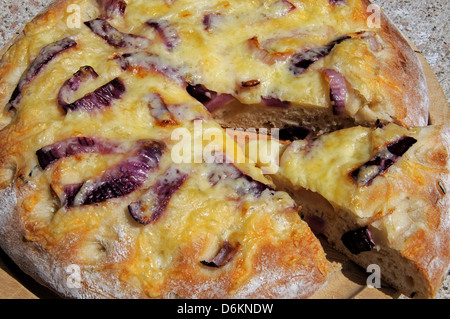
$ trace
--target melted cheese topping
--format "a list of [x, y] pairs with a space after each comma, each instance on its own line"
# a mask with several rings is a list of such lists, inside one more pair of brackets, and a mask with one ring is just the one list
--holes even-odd
[[332, 203], [336, 208], [349, 209], [360, 219], [376, 216], [378, 207], [367, 208], [372, 204], [366, 202], [368, 193], [372, 192], [373, 185], [360, 187], [351, 175], [353, 171], [362, 166], [391, 142], [396, 141], [408, 131], [400, 127], [388, 126], [387, 130], [374, 130], [370, 128], [358, 127], [338, 131], [322, 136], [314, 141], [301, 140], [292, 143], [283, 154], [280, 162], [281, 174], [290, 180], [293, 185], [300, 185], [312, 191], [319, 193]]

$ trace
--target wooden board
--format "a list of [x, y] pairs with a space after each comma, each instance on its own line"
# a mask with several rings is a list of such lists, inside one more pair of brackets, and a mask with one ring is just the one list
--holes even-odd
[[[312, 297], [312, 299], [346, 299], [350, 298], [359, 299], [388, 299], [397, 298], [401, 295], [390, 287], [382, 285], [381, 289], [371, 288], [367, 286], [366, 281], [369, 274], [341, 254], [329, 247], [325, 240], [321, 239], [322, 243], [327, 254], [330, 270], [328, 284], [321, 290]], [[59, 298], [56, 294], [42, 286], [24, 273], [14, 264], [4, 252], [0, 250], [0, 299], [26, 299], [49, 298]], [[421, 60], [427, 80], [429, 90], [430, 102], [430, 124], [441, 124], [450, 123], [450, 110], [444, 93], [435, 75], [423, 56], [418, 52], [419, 59]]]

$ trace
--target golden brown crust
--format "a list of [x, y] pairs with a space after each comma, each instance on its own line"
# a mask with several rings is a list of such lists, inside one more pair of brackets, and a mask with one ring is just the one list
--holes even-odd
[[[418, 269], [426, 279], [428, 286], [425, 293], [419, 296], [428, 298], [435, 296], [450, 265], [450, 209], [450, 197], [445, 188], [450, 184], [450, 165], [448, 161], [450, 153], [450, 128], [446, 126], [437, 126], [433, 129], [430, 127], [420, 134], [420, 143], [414, 157], [409, 160], [419, 165], [410, 178], [416, 182], [417, 187], [408, 190], [412, 198], [416, 198], [426, 203], [422, 213], [425, 217], [426, 226], [405, 241], [405, 245], [402, 250], [402, 255], [416, 264]], [[415, 184], [411, 181], [410, 186]]]
[[428, 125], [429, 111], [429, 103], [428, 90], [425, 77], [422, 66], [417, 55], [406, 40], [399, 31], [383, 12], [381, 15], [381, 21], [383, 37], [389, 39], [391, 44], [394, 48], [395, 53], [384, 66], [383, 73], [389, 74], [393, 82], [402, 86], [398, 88], [389, 90], [390, 101], [394, 105], [395, 113], [396, 123], [403, 126], [411, 128], [417, 126], [424, 126]]
[[378, 83], [372, 83], [372, 85], [377, 85], [387, 99], [384, 103], [393, 108], [387, 112], [391, 114], [393, 122], [402, 126], [409, 128], [428, 125], [429, 113], [429, 101], [427, 84], [422, 65], [419, 59], [407, 40], [398, 29], [380, 8], [374, 7], [372, 3], [368, 0], [362, 0], [366, 15], [367, 23], [373, 23], [377, 21], [371, 21], [375, 16], [379, 17], [379, 26], [375, 26], [375, 31], [383, 42], [377, 44], [382, 46], [386, 45], [385, 50], [387, 51], [377, 64], [383, 79], [377, 79]]
[[[23, 224], [24, 216], [20, 217], [17, 201], [18, 190], [13, 186], [1, 192], [0, 229], [0, 244], [21, 269], [38, 281], [64, 297], [80, 298], [202, 298], [307, 298], [324, 286], [326, 281], [327, 267], [322, 248], [317, 239], [301, 221], [288, 211], [289, 220], [293, 220], [291, 233], [287, 240], [277, 241], [268, 237], [258, 245], [257, 254], [250, 261], [237, 258], [227, 266], [235, 269], [204, 269], [199, 272], [197, 264], [202, 251], [208, 244], [201, 241], [193, 242], [184, 247], [173, 271], [155, 288], [154, 284], [149, 287], [140, 287], [127, 275], [128, 269], [114, 266], [104, 268], [100, 271], [88, 265], [79, 267], [73, 260], [80, 238], [69, 236], [52, 248], [29, 239], [25, 230], [18, 231], [17, 226]], [[135, 246], [128, 248], [135, 251]], [[125, 252], [129, 249], [122, 247]]]
[[[193, 247], [186, 247], [178, 264], [177, 270], [172, 273], [164, 283], [162, 287], [162, 295], [169, 295], [173, 294], [178, 297], [191, 296], [195, 298], [274, 298], [278, 299], [301, 298], [306, 298], [310, 296], [324, 285], [324, 278], [327, 272], [326, 260], [314, 261], [315, 257], [320, 255], [322, 249], [313, 234], [293, 233], [289, 239], [279, 242], [266, 239], [259, 244], [258, 253], [251, 260], [239, 261], [237, 266], [230, 262], [229, 267], [235, 268], [232, 272], [225, 270], [221, 273], [216, 270], [205, 269], [200, 273], [196, 272], [192, 266], [198, 259], [200, 243], [194, 243]], [[243, 277], [243, 269], [250, 267], [250, 272]]]

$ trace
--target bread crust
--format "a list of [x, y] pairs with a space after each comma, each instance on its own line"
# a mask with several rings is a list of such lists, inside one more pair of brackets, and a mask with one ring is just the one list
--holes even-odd
[[[198, 245], [187, 247], [174, 272], [154, 298], [193, 298], [197, 299], [226, 298], [275, 298], [279, 299], [306, 298], [322, 288], [326, 283], [327, 264], [323, 254], [322, 248], [313, 234], [305, 227], [294, 227], [292, 235], [286, 240], [276, 243], [273, 239], [267, 238], [256, 256], [250, 261], [253, 269], [246, 280], [238, 277], [239, 273], [229, 273], [225, 271], [218, 277], [210, 271], [200, 274], [194, 264], [198, 263], [195, 250]], [[14, 185], [10, 186], [1, 192], [0, 227], [0, 245], [10, 257], [22, 270], [40, 283], [65, 298], [94, 298], [149, 299], [148, 291], [122, 278], [120, 269], [107, 269], [98, 270], [94, 266], [74, 264], [72, 259], [65, 249], [74, 250], [70, 245], [55, 249], [27, 239], [27, 234], [23, 227], [23, 220], [27, 216], [21, 216], [17, 199], [20, 193]], [[243, 282], [234, 288], [239, 281]]]
[[[395, 49], [395, 55], [393, 55], [390, 62], [383, 71], [390, 75], [391, 80], [397, 79], [401, 86], [400, 91], [391, 90], [390, 94], [390, 101], [394, 106], [396, 122], [398, 124], [410, 128], [418, 126], [425, 126], [429, 124], [429, 100], [428, 89], [423, 67], [416, 53], [406, 39], [387, 16], [382, 11], [381, 16], [382, 33], [388, 39]], [[370, 1], [364, 0], [369, 5]]]
[[[409, 169], [392, 176], [392, 185], [382, 187], [382, 183], [376, 187], [383, 189], [390, 188], [386, 198], [376, 195], [376, 188], [366, 202], [375, 202], [381, 206], [386, 200], [401, 205], [401, 201], [397, 200], [402, 198], [408, 202], [410, 209], [406, 208], [404, 212], [396, 211], [391, 215], [381, 217], [377, 216], [372, 221], [368, 223], [369, 229], [388, 231], [388, 242], [383, 244], [392, 249], [399, 251], [404, 261], [398, 261], [411, 264], [415, 272], [407, 274], [416, 282], [415, 288], [419, 290], [412, 289], [406, 284], [403, 291], [407, 296], [417, 298], [434, 298], [450, 266], [450, 248], [448, 244], [450, 240], [450, 200], [445, 185], [449, 185], [449, 167], [448, 157], [450, 150], [449, 128], [445, 126], [427, 127], [419, 134], [420, 140], [412, 149], [412, 154], [407, 157]], [[344, 247], [340, 248], [351, 258], [366, 267], [370, 264], [363, 255], [359, 256], [352, 256]], [[397, 221], [401, 216], [412, 220], [407, 227]], [[399, 282], [389, 276], [385, 276], [393, 286], [399, 286]], [[403, 229], [405, 233], [412, 232], [410, 236], [402, 234]], [[400, 228], [392, 233], [392, 227]]]
[[446, 185], [450, 185], [450, 164], [448, 160], [450, 152], [450, 128], [446, 126], [426, 127], [420, 135], [420, 144], [416, 146], [425, 150], [417, 151], [410, 160], [429, 169], [413, 175], [411, 179], [422, 179], [422, 185], [429, 185], [429, 187], [418, 188], [410, 191], [411, 197], [422, 200], [428, 204], [423, 208], [427, 227], [420, 230], [405, 241], [405, 245], [401, 250], [404, 257], [416, 264], [420, 272], [425, 277], [428, 286], [425, 294], [419, 294], [419, 298], [429, 298], [435, 296], [450, 266], [450, 212], [450, 197], [446, 190]]

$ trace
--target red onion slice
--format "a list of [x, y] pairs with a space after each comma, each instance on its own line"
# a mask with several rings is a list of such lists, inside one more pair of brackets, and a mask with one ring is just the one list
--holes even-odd
[[182, 185], [188, 177], [188, 174], [181, 172], [176, 166], [171, 166], [165, 173], [144, 195], [135, 202], [129, 205], [128, 208], [131, 216], [139, 223], [145, 225], [156, 222], [162, 215], [166, 209], [169, 202], [173, 195]]
[[320, 59], [328, 55], [336, 45], [341, 43], [346, 40], [352, 38], [348, 36], [344, 36], [334, 40], [325, 46], [313, 48], [296, 54], [291, 58], [289, 69], [293, 74], [295, 76], [301, 75], [303, 73], [314, 63]]
[[284, 108], [289, 108], [291, 104], [289, 101], [283, 101], [279, 99], [274, 97], [269, 96], [267, 97], [261, 97], [261, 103], [266, 106]]
[[63, 158], [83, 153], [89, 153], [112, 154], [121, 152], [121, 149], [118, 143], [108, 141], [97, 138], [89, 137], [75, 137], [60, 141], [44, 147], [38, 150], [36, 153], [39, 163], [42, 169], [46, 169], [51, 164]]
[[77, 45], [75, 41], [67, 37], [63, 39], [50, 44], [44, 47], [22, 75], [8, 103], [8, 109], [10, 110], [15, 108], [20, 101], [22, 96], [22, 92], [23, 88], [31, 82], [51, 60], [64, 51]]
[[391, 153], [399, 157], [404, 155], [409, 149], [412, 145], [413, 145], [418, 141], [414, 138], [409, 136], [404, 136], [398, 140], [389, 144], [387, 148]]
[[384, 48], [382, 43], [377, 39], [376, 35], [372, 32], [365, 32], [361, 33], [361, 39], [365, 41], [371, 51], [376, 53], [382, 51]]
[[81, 110], [91, 112], [96, 110], [100, 110], [111, 105], [114, 100], [120, 99], [126, 90], [125, 86], [123, 82], [120, 78], [116, 78], [111, 81], [103, 86], [92, 92], [86, 95], [80, 99], [70, 104], [62, 105], [64, 112]]
[[296, 6], [292, 3], [289, 1], [285, 0], [281, 0], [281, 1], [287, 9], [287, 12], [290, 12], [296, 9]]
[[207, 89], [204, 85], [200, 84], [194, 85], [188, 84], [186, 88], [187, 92], [193, 97], [205, 106], [208, 111], [212, 112], [220, 108], [225, 106], [231, 102], [235, 99], [231, 94], [220, 94], [214, 91]]
[[86, 82], [92, 79], [97, 79], [98, 75], [92, 67], [88, 66], [83, 66], [69, 79], [64, 83], [59, 92], [57, 97], [58, 103], [61, 107], [63, 107], [69, 104], [68, 100], [69, 101], [73, 95], [80, 87], [81, 83]]
[[373, 239], [372, 235], [367, 226], [359, 229], [347, 232], [341, 237], [343, 243], [351, 253], [357, 255], [362, 252], [371, 251], [375, 247], [375, 243]]
[[188, 84], [186, 88], [187, 92], [193, 97], [201, 103], [206, 104], [212, 100], [217, 96], [217, 92], [208, 89], [202, 84], [198, 84], [194, 85]]
[[213, 112], [216, 110], [225, 106], [231, 102], [236, 99], [230, 94], [218, 94], [216, 97], [204, 105], [209, 112]]
[[346, 0], [329, 0], [330, 5], [334, 6], [342, 4], [345, 4], [346, 2]]
[[92, 32], [104, 39], [108, 44], [114, 47], [120, 48], [144, 49], [150, 46], [151, 41], [145, 37], [121, 32], [115, 28], [104, 19], [97, 18], [93, 20], [85, 22], [85, 25], [90, 28]]
[[[208, 178], [209, 182], [211, 186], [215, 186], [217, 184], [221, 181], [228, 179], [232, 179], [234, 180], [240, 178], [242, 178], [244, 175], [237, 167], [230, 163], [215, 163], [214, 166], [210, 167], [211, 172], [209, 173]], [[214, 164], [209, 164], [212, 165]]]
[[278, 62], [283, 62], [289, 59], [294, 53], [290, 51], [284, 52], [272, 52], [266, 49], [261, 47], [257, 37], [253, 37], [247, 41], [248, 47], [255, 57], [264, 63], [270, 65], [272, 65]]
[[269, 186], [253, 179], [253, 178], [245, 174], [237, 167], [233, 163], [229, 163], [226, 158], [227, 157], [223, 154], [218, 153], [213, 155], [212, 159], [208, 161], [208, 169], [211, 171], [208, 175], [208, 179], [211, 186], [215, 186], [220, 182], [225, 182], [228, 180], [240, 180], [240, 183], [237, 184], [235, 191], [239, 196], [243, 196], [249, 194], [258, 199], [262, 194], [264, 190], [268, 189], [272, 191], [274, 190]]
[[163, 41], [168, 51], [172, 51], [181, 41], [175, 28], [169, 21], [163, 20], [157, 20], [151, 19], [146, 22], [146, 24], [155, 30], [159, 35]]
[[370, 185], [371, 181], [378, 176], [383, 173], [391, 166], [413, 145], [418, 141], [416, 139], [408, 136], [404, 136], [398, 140], [389, 144], [388, 146], [377, 154], [369, 161], [355, 170], [351, 172], [351, 176], [354, 180], [359, 186]]
[[321, 218], [317, 216], [313, 215], [308, 215], [303, 217], [304, 220], [308, 225], [315, 235], [316, 234], [320, 234], [324, 232], [326, 228], [326, 221]]
[[205, 31], [210, 32], [214, 31], [219, 21], [223, 18], [221, 14], [219, 13], [209, 13], [204, 15], [202, 21]]
[[177, 123], [175, 118], [168, 109], [168, 108], [161, 96], [156, 93], [152, 93], [154, 94], [149, 94], [146, 98], [150, 111], [151, 115], [156, 119], [157, 125], [161, 126], [176, 125]]
[[65, 207], [73, 207], [74, 205], [74, 200], [76, 195], [80, 190], [83, 185], [83, 183], [76, 183], [78, 184], [74, 184], [66, 185], [64, 188], [64, 198], [63, 202]]
[[88, 205], [105, 201], [109, 199], [121, 197], [129, 194], [143, 185], [150, 171], [155, 170], [159, 165], [160, 160], [166, 148], [165, 144], [161, 142], [150, 140], [139, 140], [135, 148], [135, 151], [124, 160], [115, 166], [109, 169], [101, 176], [95, 179], [86, 181], [78, 188], [79, 184], [71, 185], [66, 185], [64, 189], [65, 195], [64, 202], [67, 207]]
[[169, 62], [160, 56], [151, 53], [145, 52], [140, 52], [136, 53], [132, 53], [124, 54], [115, 58], [118, 63], [123, 70], [129, 70], [135, 68], [140, 68], [161, 74], [177, 82], [180, 86], [185, 87], [186, 83], [183, 76], [181, 75], [179, 70], [171, 65]]
[[331, 69], [327, 69], [323, 71], [324, 76], [327, 81], [329, 85], [330, 95], [330, 99], [332, 104], [333, 110], [333, 115], [344, 115], [345, 111], [347, 92], [347, 87], [345, 78], [338, 72]]
[[228, 242], [230, 241], [224, 241], [221, 248], [217, 254], [212, 260], [208, 261], [201, 261], [202, 264], [209, 267], [213, 267], [218, 268], [228, 264], [235, 255], [237, 252], [237, 248], [233, 246]]

